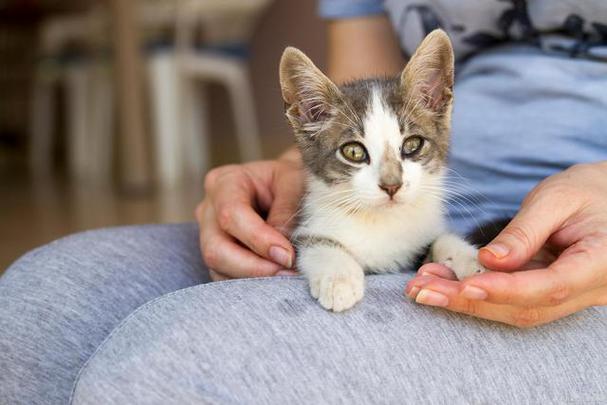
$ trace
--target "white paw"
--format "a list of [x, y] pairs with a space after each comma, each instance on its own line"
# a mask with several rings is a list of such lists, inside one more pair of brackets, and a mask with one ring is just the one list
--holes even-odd
[[488, 270], [478, 262], [476, 249], [475, 251], [466, 250], [461, 252], [456, 253], [442, 261], [441, 263], [453, 270], [459, 280], [478, 274], [482, 273]]
[[310, 279], [310, 287], [311, 295], [318, 300], [322, 307], [335, 312], [340, 312], [348, 309], [352, 307], [363, 298], [364, 292], [364, 277], [363, 273], [355, 274], [335, 272], [328, 272]]
[[478, 249], [457, 235], [447, 233], [442, 235], [433, 243], [431, 251], [432, 259], [439, 263], [443, 264], [451, 269], [455, 274], [459, 280], [488, 271], [477, 261]]

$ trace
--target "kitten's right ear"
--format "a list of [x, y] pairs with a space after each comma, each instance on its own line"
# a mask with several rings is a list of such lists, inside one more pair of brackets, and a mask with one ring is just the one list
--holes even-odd
[[295, 129], [307, 131], [316, 131], [320, 128], [320, 124], [331, 115], [331, 106], [335, 104], [341, 93], [335, 84], [319, 70], [305, 54], [296, 48], [287, 46], [281, 58], [279, 72], [282, 95], [286, 105], [286, 113], [287, 117]]

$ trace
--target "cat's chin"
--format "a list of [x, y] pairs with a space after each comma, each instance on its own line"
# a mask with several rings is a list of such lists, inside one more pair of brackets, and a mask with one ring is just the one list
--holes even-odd
[[413, 193], [410, 193], [405, 190], [405, 192], [400, 193], [396, 195], [392, 198], [387, 197], [383, 198], [377, 203], [377, 207], [385, 209], [386, 208], [392, 208], [401, 207], [407, 205], [409, 205], [414, 202], [417, 196]]
[[375, 208], [379, 210], [391, 209], [401, 207], [405, 205], [403, 201], [391, 199], [387, 199], [376, 205]]
[[408, 204], [405, 200], [397, 199], [381, 199], [383, 200], [367, 204], [363, 210], [368, 213], [377, 214], [387, 213], [393, 210], [401, 209]]

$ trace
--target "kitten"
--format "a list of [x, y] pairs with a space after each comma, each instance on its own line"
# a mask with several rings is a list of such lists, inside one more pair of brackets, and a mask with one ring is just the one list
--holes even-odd
[[307, 191], [303, 202], [301, 218], [292, 238], [298, 252], [297, 262], [299, 271], [308, 278], [311, 292], [324, 308], [338, 312], [350, 308], [364, 297], [364, 273], [396, 272], [412, 265], [429, 247], [432, 260], [449, 266], [460, 279], [485, 270], [477, 261], [477, 249], [459, 237], [445, 232], [442, 185], [448, 152], [454, 71], [452, 46], [448, 37], [442, 30], [436, 30], [427, 36], [398, 78], [359, 80], [337, 87], [300, 50], [290, 47], [284, 51], [280, 64], [280, 82], [286, 109], [286, 116], [292, 127], [307, 170]]

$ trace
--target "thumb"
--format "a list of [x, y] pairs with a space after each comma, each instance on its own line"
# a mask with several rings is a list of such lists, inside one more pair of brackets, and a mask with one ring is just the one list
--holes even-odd
[[479, 261], [487, 268], [498, 271], [513, 271], [519, 269], [533, 258], [536, 253], [541, 249], [552, 234], [558, 230], [569, 216], [568, 210], [558, 208], [545, 199], [537, 199], [528, 203], [523, 203], [520, 210], [507, 226], [486, 246], [479, 250]]
[[301, 190], [291, 185], [283, 188], [279, 188], [280, 191], [276, 194], [268, 215], [267, 223], [280, 231], [284, 235], [288, 237], [296, 224], [296, 216], [301, 197]]

